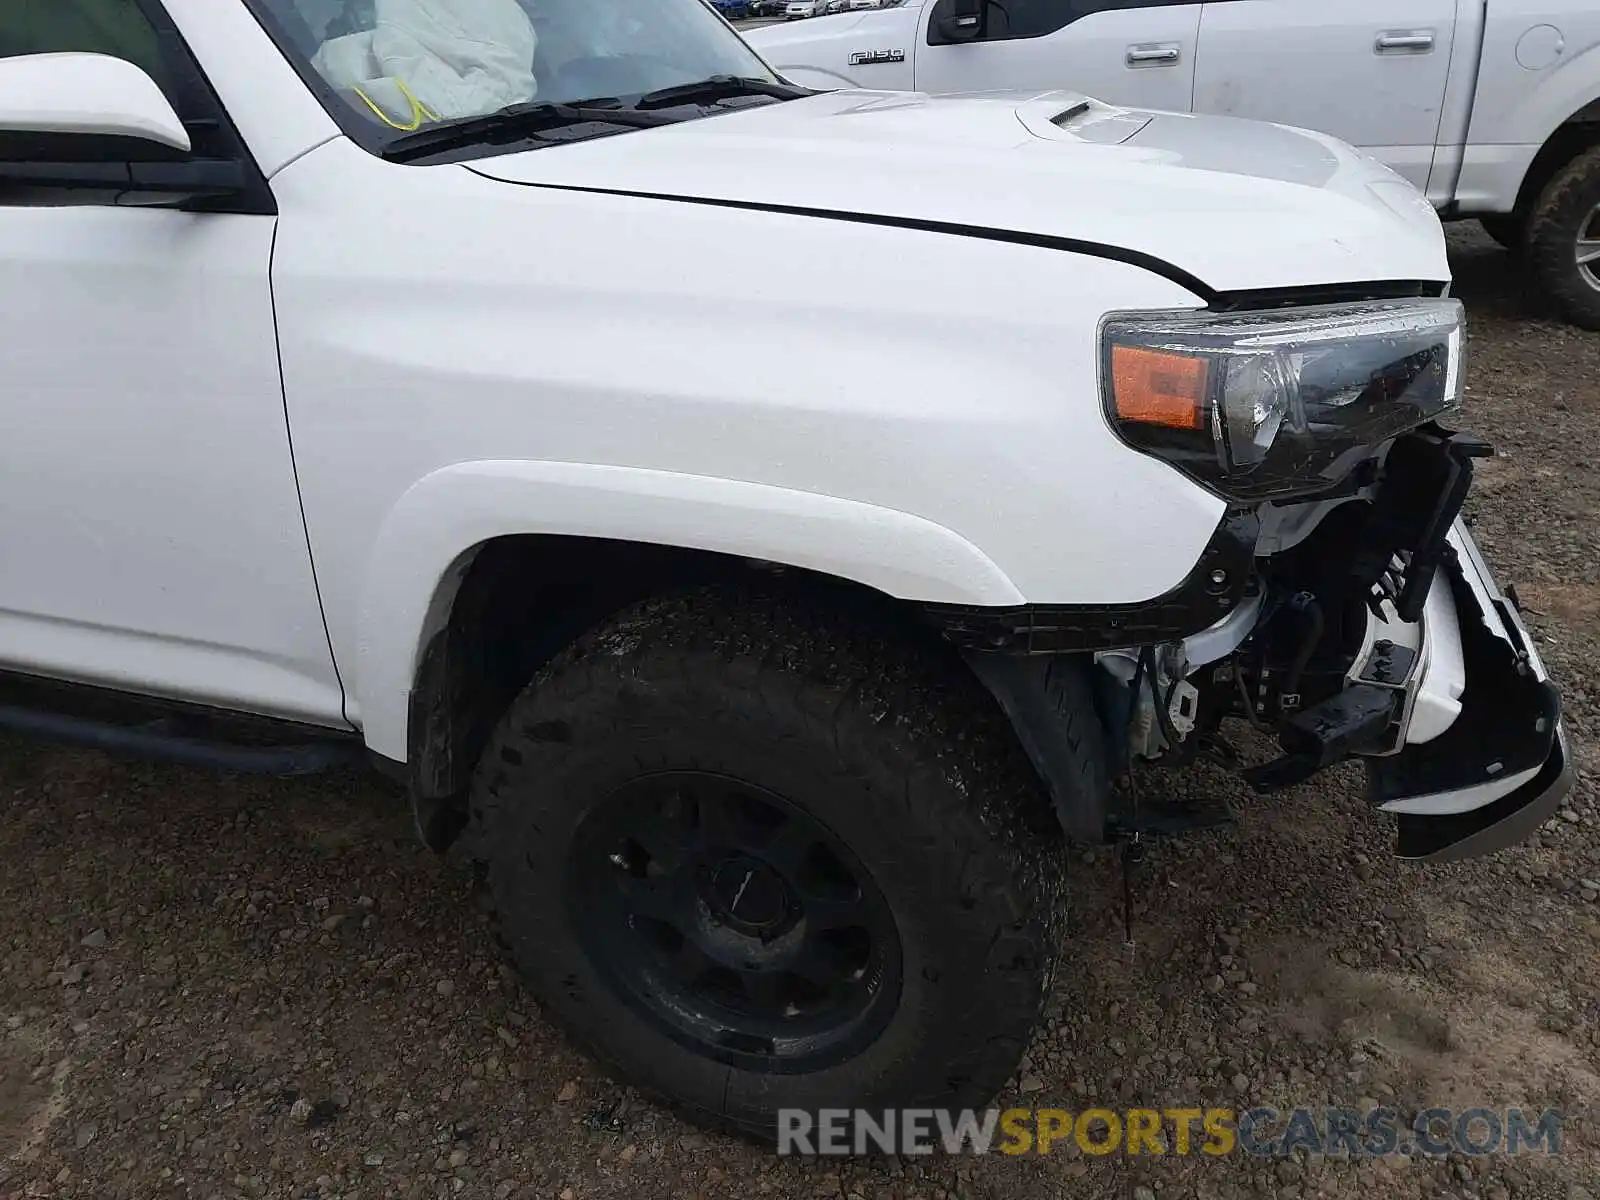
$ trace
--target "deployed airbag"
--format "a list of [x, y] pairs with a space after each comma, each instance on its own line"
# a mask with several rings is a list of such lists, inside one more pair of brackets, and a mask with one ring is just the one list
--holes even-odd
[[384, 123], [406, 130], [428, 120], [484, 115], [514, 103], [532, 101], [538, 89], [532, 66], [538, 37], [518, 0], [374, 0], [374, 28], [327, 40], [313, 59], [317, 69], [336, 89], [355, 91]]

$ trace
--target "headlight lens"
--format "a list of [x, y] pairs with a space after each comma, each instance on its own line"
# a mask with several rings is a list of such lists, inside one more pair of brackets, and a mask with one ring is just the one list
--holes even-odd
[[1335, 485], [1370, 448], [1460, 405], [1464, 341], [1464, 307], [1456, 300], [1399, 300], [1242, 314], [1179, 312], [1116, 315], [1103, 323], [1103, 392], [1107, 415], [1120, 436], [1136, 449], [1162, 457], [1207, 487], [1232, 500], [1253, 501], [1319, 492]]

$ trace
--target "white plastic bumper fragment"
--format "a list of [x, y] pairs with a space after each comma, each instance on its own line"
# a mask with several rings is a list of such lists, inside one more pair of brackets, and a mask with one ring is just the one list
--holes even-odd
[[[1463, 621], [1481, 622], [1496, 638], [1526, 650], [1530, 666], [1542, 679], [1547, 674], [1531, 639], [1519, 625], [1520, 638], [1508, 632], [1496, 600], [1501, 593], [1469, 534], [1458, 520], [1447, 536], [1459, 566], [1444, 565], [1432, 584], [1419, 624], [1399, 622], [1391, 605], [1383, 605], [1384, 618], [1372, 617], [1354, 676], [1360, 675], [1374, 646], [1385, 639], [1416, 652], [1411, 674], [1404, 684], [1407, 695], [1400, 739], [1393, 753], [1437, 739], [1459, 719], [1468, 679], [1461, 632]], [[1459, 789], [1393, 800], [1381, 806], [1384, 811], [1422, 816], [1440, 816], [1470, 812], [1497, 802], [1532, 781], [1542, 769], [1536, 766]], [[1469, 612], [1458, 606], [1450, 575], [1459, 576], [1473, 602]]]

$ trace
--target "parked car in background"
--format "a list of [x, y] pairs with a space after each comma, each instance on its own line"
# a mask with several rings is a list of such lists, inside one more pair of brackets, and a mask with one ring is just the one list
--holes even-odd
[[755, 31], [750, 41], [785, 77], [814, 88], [868, 87], [945, 93], [1007, 88], [1068, 88], [1115, 105], [1246, 117], [1320, 130], [1364, 149], [1422, 190], [1446, 219], [1479, 218], [1494, 238], [1526, 256], [1543, 287], [1572, 323], [1600, 330], [1600, 0], [1351, 0], [1324, 6], [1275, 0], [1180, 3], [1158, 0], [908, 0], [903, 5], [808, 29]]
[[750, 15], [750, 3], [746, 0], [711, 0], [712, 4], [721, 15], [730, 20], [743, 19]]
[[785, 20], [789, 21], [822, 15], [826, 5], [826, 0], [789, 0], [784, 11]]

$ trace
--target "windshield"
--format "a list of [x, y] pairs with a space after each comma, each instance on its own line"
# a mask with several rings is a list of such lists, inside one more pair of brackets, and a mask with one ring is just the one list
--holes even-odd
[[376, 148], [405, 134], [497, 113], [519, 104], [564, 105], [600, 98], [632, 98], [717, 77], [777, 81], [753, 50], [702, 0], [250, 0], [263, 21], [327, 96], [331, 93], [339, 122], [363, 143]]

